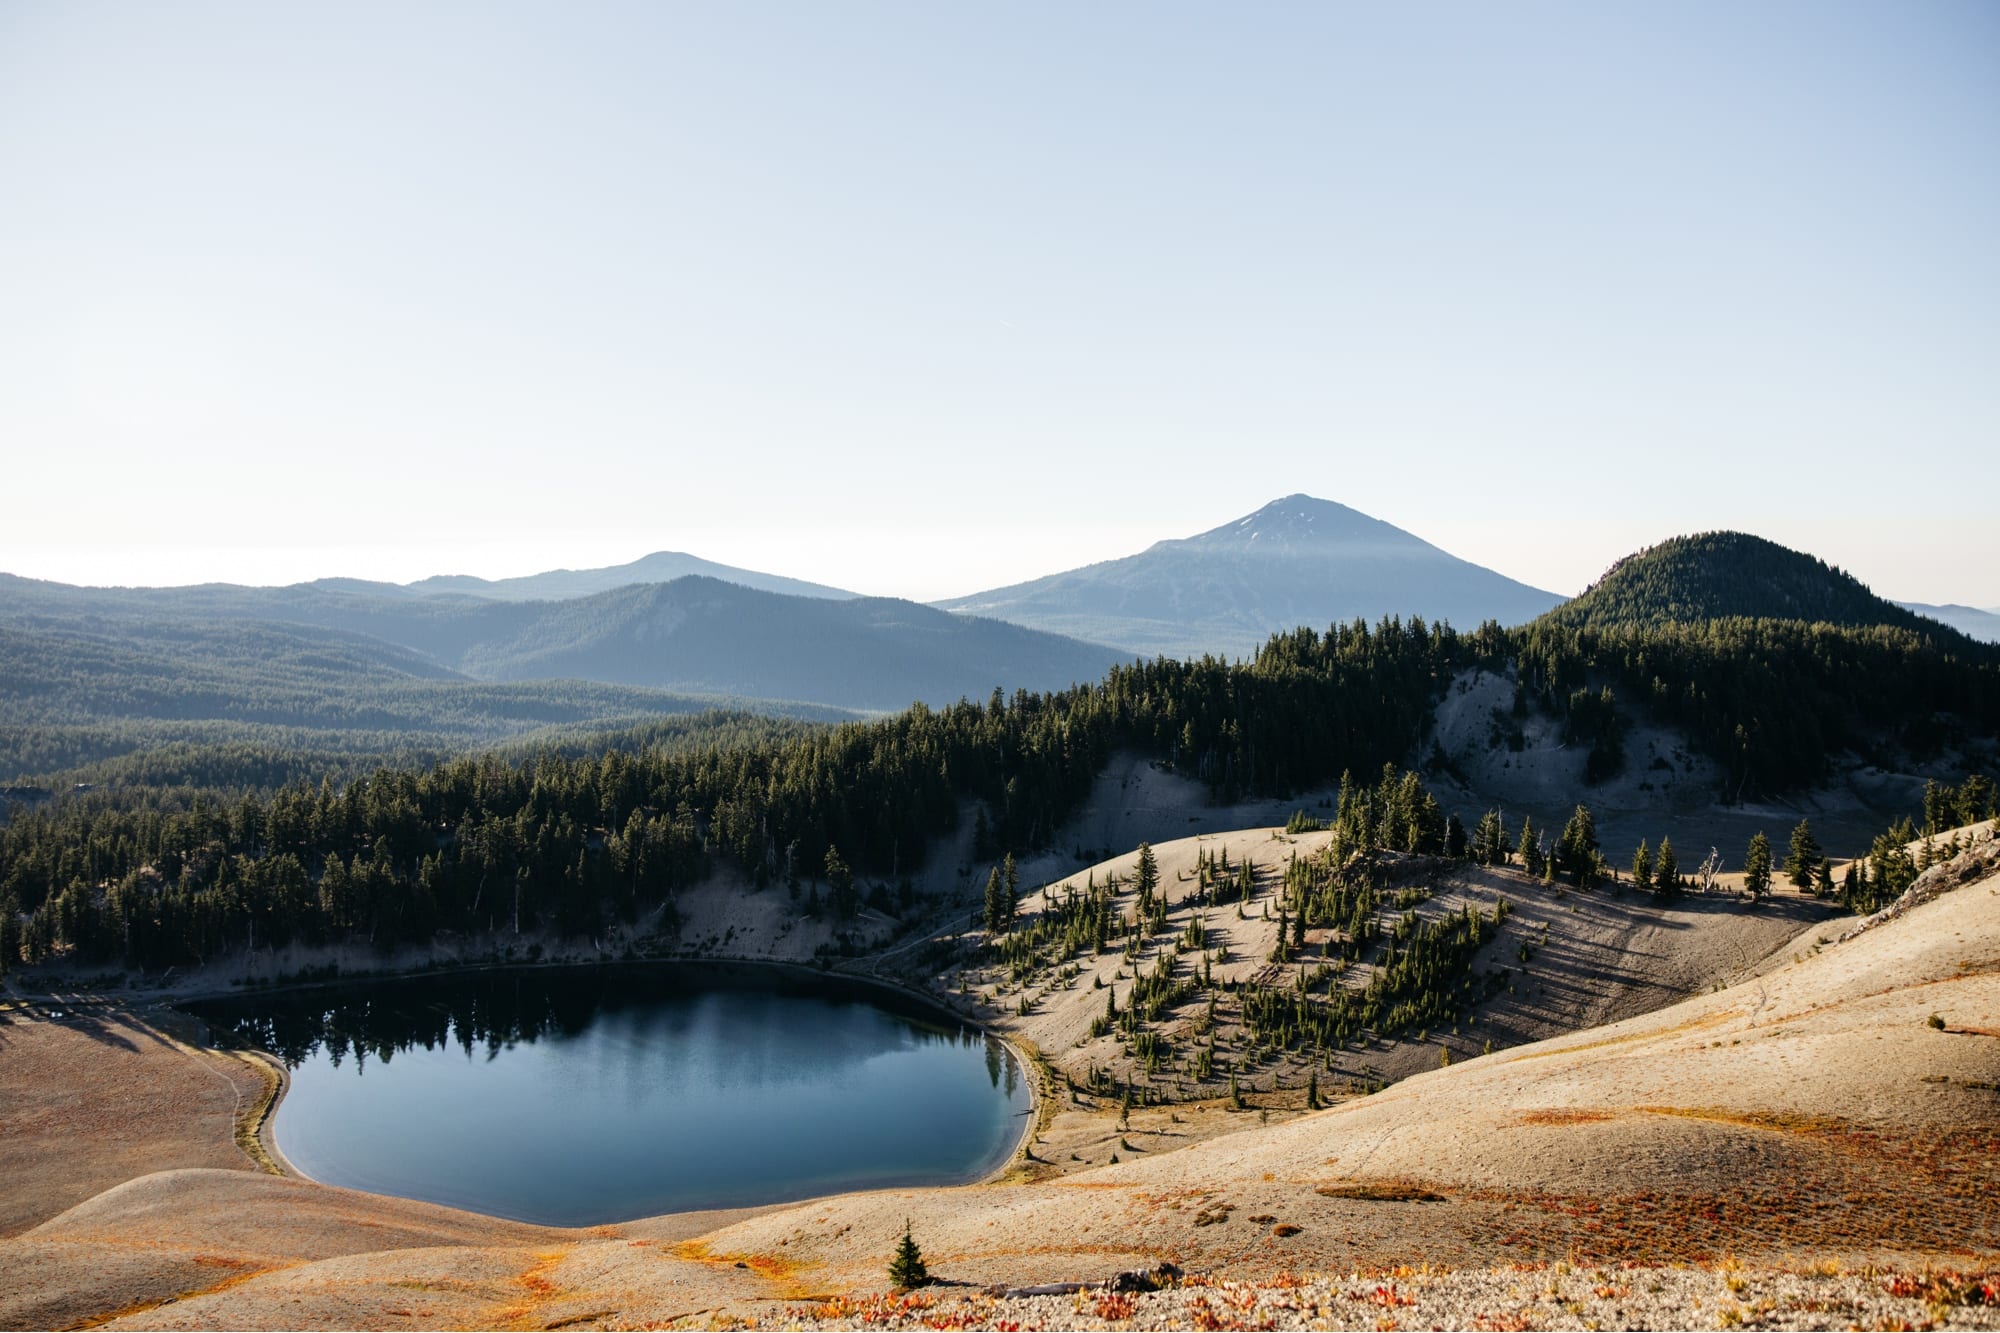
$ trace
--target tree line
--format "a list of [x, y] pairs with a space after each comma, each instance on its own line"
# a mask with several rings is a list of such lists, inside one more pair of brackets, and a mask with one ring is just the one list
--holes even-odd
[[[714, 742], [597, 749], [575, 737], [540, 751], [470, 757], [260, 790], [121, 785], [15, 810], [0, 832], [0, 962], [67, 957], [150, 968], [203, 962], [234, 948], [360, 937], [382, 946], [430, 940], [437, 931], [553, 930], [582, 936], [656, 909], [671, 923], [673, 895], [727, 861], [759, 884], [828, 885], [831, 911], [843, 917], [859, 909], [856, 875], [895, 881], [911, 873], [972, 806], [991, 851], [1022, 852], [1049, 844], [1115, 751], [1130, 748], [1206, 785], [1218, 800], [1290, 792], [1349, 770], [1369, 772], [1421, 750], [1442, 687], [1468, 666], [1516, 673], [1524, 696], [1587, 711], [1580, 726], [1594, 736], [1616, 735], [1611, 696], [1589, 688], [1593, 672], [1622, 682], [1731, 764], [1736, 785], [1783, 789], [1819, 775], [1828, 747], [1872, 724], [1948, 716], [1992, 734], [2000, 701], [1994, 656], [1965, 655], [1907, 631], [1739, 622], [1624, 630], [1484, 626], [1464, 636], [1445, 624], [1389, 620], [1278, 634], [1249, 662], [1155, 660], [1117, 668], [1095, 684], [910, 710], [878, 721], [760, 734], [748, 725]], [[1444, 814], [1412, 778], [1341, 798], [1346, 841], [1458, 857], [1492, 841]], [[1552, 850], [1561, 873], [1603, 874], [1593, 833], [1582, 828]], [[1546, 853], [1524, 830], [1519, 854], [1538, 861]]]

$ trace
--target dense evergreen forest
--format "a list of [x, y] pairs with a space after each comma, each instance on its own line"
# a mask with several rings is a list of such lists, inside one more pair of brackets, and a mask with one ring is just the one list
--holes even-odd
[[895, 880], [920, 863], [930, 842], [955, 828], [964, 800], [977, 802], [994, 847], [1031, 848], [1053, 837], [1115, 749], [1132, 746], [1208, 783], [1220, 795], [1295, 788], [1353, 765], [1374, 767], [1404, 754], [1421, 735], [1435, 694], [1459, 668], [1505, 645], [1497, 629], [1474, 634], [1395, 622], [1279, 637], [1251, 664], [1156, 662], [1115, 669], [1100, 684], [929, 709], [762, 742], [568, 756], [456, 758], [419, 771], [384, 769], [341, 786], [329, 780], [231, 796], [182, 789], [110, 788], [15, 813], [0, 840], [0, 916], [19, 937], [0, 946], [36, 962], [60, 954], [150, 968], [200, 961], [241, 946], [362, 936], [378, 944], [429, 940], [435, 931], [536, 927], [583, 935], [667, 899], [724, 857], [760, 880], [825, 880], [836, 915], [859, 908], [854, 872]]
[[995, 853], [1047, 845], [1115, 749], [1132, 747], [1230, 799], [1249, 792], [1280, 794], [1420, 753], [1435, 698], [1461, 669], [1519, 670], [1522, 705], [1582, 713], [1600, 736], [1616, 736], [1617, 695], [1663, 713], [1730, 766], [1738, 789], [1777, 790], [1813, 779], [1830, 751], [1882, 726], [1927, 743], [1946, 725], [1988, 737], [2000, 732], [2000, 653], [1899, 630], [1757, 621], [1591, 630], [1544, 622], [1513, 632], [1489, 624], [1472, 633], [1391, 620], [1278, 635], [1249, 663], [1155, 661], [1115, 669], [1097, 685], [909, 711], [881, 721], [758, 735], [753, 727], [666, 745], [638, 730], [618, 744], [576, 733], [547, 747], [332, 778], [288, 774], [279, 747], [204, 774], [216, 789], [122, 785], [16, 810], [0, 837], [0, 956], [38, 961], [63, 956], [150, 968], [201, 961], [242, 946], [362, 936], [378, 945], [429, 940], [435, 931], [551, 928], [582, 936], [664, 901], [726, 859], [759, 881], [826, 882], [829, 910], [844, 917], [861, 905], [857, 876], [893, 881], [915, 868], [971, 801]]
[[1785, 620], [1853, 627], [1885, 626], [1952, 640], [1960, 638], [1959, 632], [1879, 597], [1851, 575], [1812, 556], [1748, 533], [1721, 531], [1674, 538], [1620, 560], [1588, 590], [1541, 617], [1542, 622], [1572, 628], [1688, 624], [1716, 620]]
[[1844, 749], [1866, 754], [1884, 744], [1923, 757], [1949, 743], [2000, 736], [2000, 650], [1956, 635], [1934, 636], [1887, 626], [1848, 627], [1780, 620], [1727, 619], [1702, 622], [1576, 628], [1548, 616], [1510, 635], [1529, 696], [1589, 727], [1581, 738], [1598, 746], [1592, 766], [1602, 773], [1616, 771], [1621, 718], [1636, 704], [1681, 729], [1729, 775], [1725, 798], [1780, 793], [1816, 782]]

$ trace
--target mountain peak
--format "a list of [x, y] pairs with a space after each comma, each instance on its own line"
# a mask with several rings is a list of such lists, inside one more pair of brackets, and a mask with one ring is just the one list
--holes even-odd
[[804, 581], [723, 565], [676, 550], [659, 550], [623, 565], [592, 569], [558, 569], [527, 576], [490, 580], [469, 576], [436, 576], [404, 586], [403, 591], [420, 595], [459, 594], [500, 601], [562, 600], [587, 596], [632, 584], [664, 584], [686, 576], [698, 575], [764, 591], [841, 601], [855, 596], [850, 592]]
[[1242, 655], [1253, 652], [1274, 632], [1399, 614], [1472, 626], [1488, 618], [1519, 624], [1548, 610], [1561, 599], [1455, 557], [1410, 533], [1338, 503], [1298, 493], [1275, 499], [1254, 512], [1192, 537], [1157, 542], [1146, 552], [940, 603], [949, 610], [989, 616], [1145, 653]]
[[1196, 546], [1211, 550], [1232, 548], [1248, 553], [1290, 552], [1294, 554], [1336, 547], [1366, 546], [1372, 549], [1411, 552], [1436, 549], [1399, 528], [1344, 505], [1297, 492], [1271, 501], [1250, 514], [1189, 538], [1159, 543], [1156, 549]]

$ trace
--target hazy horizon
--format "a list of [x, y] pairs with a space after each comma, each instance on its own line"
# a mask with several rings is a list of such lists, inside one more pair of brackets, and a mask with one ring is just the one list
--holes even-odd
[[[1060, 567], [1023, 569], [985, 585], [942, 592], [910, 592], [889, 588], [859, 587], [801, 569], [760, 562], [754, 550], [747, 558], [729, 559], [711, 551], [667, 544], [625, 553], [600, 540], [582, 542], [583, 549], [601, 548], [614, 552], [602, 558], [581, 560], [554, 555], [539, 563], [524, 550], [568, 550], [547, 544], [478, 547], [487, 563], [481, 567], [425, 566], [424, 559], [460, 560], [464, 548], [374, 553], [347, 548], [302, 548], [265, 552], [180, 552], [196, 568], [305, 571], [292, 575], [252, 573], [246, 577], [215, 574], [190, 577], [71, 578], [0, 567], [0, 573], [89, 587], [183, 587], [217, 583], [269, 588], [343, 577], [404, 586], [432, 578], [471, 577], [494, 581], [564, 570], [582, 570], [623, 566], [657, 553], [674, 552], [749, 571], [825, 584], [865, 596], [894, 597], [925, 603], [948, 601], [955, 597], [1026, 582], [1069, 569], [1138, 554], [1157, 542], [1197, 536], [1197, 532], [1133, 536], [1135, 544]], [[1921, 597], [1878, 586], [1865, 572], [1843, 566], [1820, 551], [1805, 550], [1855, 576], [1877, 594], [1896, 601], [1952, 605], [1949, 599]], [[1611, 561], [1572, 588], [1537, 584], [1505, 567], [1485, 566], [1505, 576], [1570, 599], [1609, 569]], [[1642, 541], [1613, 560], [1670, 539], [1710, 529], [1691, 528]], [[2000, 598], [1991, 603], [1961, 602], [1954, 604], [2000, 613]], [[1463, 558], [1471, 559], [1419, 531], [1412, 534]], [[1207, 531], [1246, 516], [1237, 513], [1200, 530]], [[900, 534], [879, 534], [896, 541], [905, 540]]]
[[70, 582], [131, 584], [516, 574], [617, 564], [660, 548], [866, 592], [935, 601], [1135, 552], [1303, 491], [1351, 506], [1518, 581], [1572, 595], [1625, 553], [1687, 531], [1740, 528], [1826, 559], [1896, 599], [2000, 606], [2000, 525], [1986, 476], [2000, 415], [1999, 10], [1979, 4], [1370, 9], [1294, 6], [653, 6], [634, 3], [146, 9], [83, 1], [0, 8], [0, 291], [0, 438], [10, 442], [0, 570]]

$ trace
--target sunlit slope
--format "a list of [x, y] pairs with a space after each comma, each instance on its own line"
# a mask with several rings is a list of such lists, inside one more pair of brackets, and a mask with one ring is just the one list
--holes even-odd
[[[851, 1198], [758, 1218], [714, 1237], [717, 1247], [821, 1262], [859, 1284], [880, 1280], [842, 1252], [887, 1250], [904, 1212], [969, 1280], [1086, 1271], [1154, 1257], [1241, 1270], [1350, 1261], [1463, 1263], [1547, 1257], [1664, 1258], [1722, 1254], [1897, 1255], [2000, 1251], [2000, 1186], [1990, 1165], [2000, 1134], [2000, 882], [1991, 843], [1962, 872], [1979, 880], [1843, 944], [1801, 942], [1799, 962], [1636, 1019], [1441, 1068], [1323, 1113], [1157, 1155], [1148, 1154], [1040, 1188]], [[1300, 1227], [1296, 1236], [1273, 1236], [1275, 1224]], [[849, 1227], [837, 1247], [821, 1239]]]
[[111, 1327], [623, 1324], [729, 1313], [770, 1317], [783, 1302], [884, 1285], [883, 1265], [907, 1218], [939, 1277], [974, 1283], [1090, 1278], [1163, 1258], [1211, 1272], [1258, 1274], [1372, 1264], [1699, 1258], [1992, 1262], [2000, 1247], [1993, 1153], [2000, 1150], [2000, 858], [1989, 843], [1931, 877], [1967, 883], [1845, 942], [1800, 941], [1797, 962], [1649, 1015], [1442, 1068], [1315, 1115], [1223, 1136], [1171, 1153], [1141, 1141], [1121, 1164], [1041, 1184], [875, 1192], [772, 1210], [687, 1239], [710, 1222], [670, 1218], [558, 1234], [230, 1171], [178, 1172], [124, 1185], [0, 1247], [0, 1290], [36, 1292], [37, 1305], [0, 1311], [6, 1321], [50, 1323], [126, 1312]]

